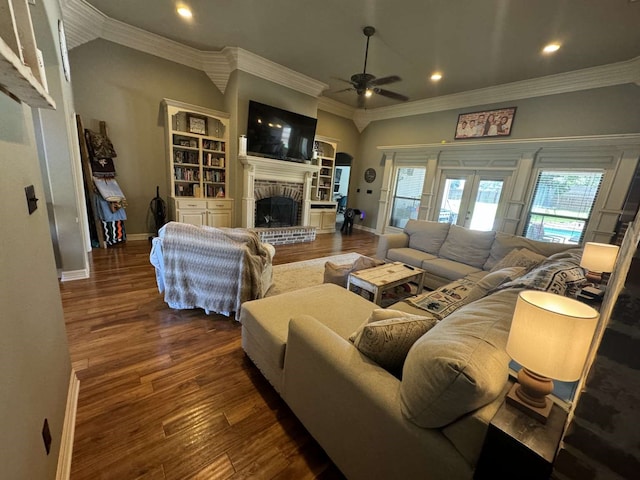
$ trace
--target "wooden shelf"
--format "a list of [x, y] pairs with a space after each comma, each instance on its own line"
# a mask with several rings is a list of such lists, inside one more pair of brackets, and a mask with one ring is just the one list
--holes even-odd
[[[0, 16], [4, 18], [0, 22], [0, 90], [17, 100], [36, 108], [56, 109], [56, 105], [54, 100], [47, 92], [39, 78], [39, 72], [37, 60], [37, 51], [28, 7], [25, 0], [0, 0]], [[33, 66], [37, 72], [37, 77], [32, 69], [27, 63]], [[24, 60], [20, 55], [24, 55]]]
[[[164, 98], [163, 102], [166, 116], [167, 148], [167, 160], [169, 171], [169, 213], [172, 220], [198, 225], [208, 225], [214, 227], [231, 227], [233, 223], [233, 200], [228, 197], [229, 187], [227, 169], [229, 164], [228, 143], [229, 114]], [[188, 119], [193, 114], [205, 120], [208, 132], [215, 132], [217, 135], [203, 135], [190, 132], [188, 126]], [[187, 168], [194, 172], [194, 179], [186, 181], [178, 178], [182, 175], [175, 170], [178, 168]], [[191, 163], [180, 162], [180, 158], [188, 158]], [[180, 141], [190, 142], [190, 145], [178, 145]]]

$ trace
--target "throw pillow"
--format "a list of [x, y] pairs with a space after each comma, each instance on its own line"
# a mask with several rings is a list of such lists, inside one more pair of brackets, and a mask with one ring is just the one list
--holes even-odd
[[361, 327], [348, 338], [360, 352], [394, 375], [400, 377], [405, 360], [410, 348], [419, 338], [430, 330], [438, 322], [434, 317], [414, 315], [399, 311], [391, 310], [377, 309]]
[[493, 272], [509, 267], [523, 267], [527, 270], [530, 270], [538, 265], [545, 260], [545, 257], [529, 250], [525, 248], [520, 249], [515, 249], [511, 251], [494, 266], [490, 271]]
[[371, 268], [384, 264], [385, 262], [381, 260], [372, 258], [365, 256], [361, 256], [352, 264], [339, 265], [329, 261], [325, 262], [324, 283], [334, 283], [346, 289], [349, 273], [364, 269]]
[[490, 292], [506, 282], [512, 281], [526, 273], [527, 269], [522, 266], [514, 266], [512, 267], [508, 267], [495, 271], [491, 272], [486, 275], [478, 282], [474, 288], [482, 290], [485, 294]]
[[503, 284], [500, 288], [525, 288], [545, 291], [575, 298], [581, 289], [587, 281], [584, 275], [584, 270], [574, 262], [565, 260], [545, 263], [537, 267], [526, 274], [512, 281]]
[[433, 291], [429, 292], [407, 299], [409, 303], [430, 313], [435, 317], [440, 320], [453, 312], [459, 308], [483, 296], [481, 292], [477, 290], [474, 293], [475, 282], [463, 278], [448, 284]]
[[349, 273], [350, 273], [353, 266], [352, 264], [340, 265], [334, 263], [330, 261], [325, 262], [324, 279], [324, 283], [332, 283], [340, 286], [346, 288]]

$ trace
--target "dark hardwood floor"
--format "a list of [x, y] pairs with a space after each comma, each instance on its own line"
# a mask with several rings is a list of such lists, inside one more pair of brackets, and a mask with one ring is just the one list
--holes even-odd
[[[123, 245], [105, 249], [94, 249], [91, 255], [91, 278], [60, 284], [71, 359], [81, 383], [79, 395], [71, 476], [72, 480], [92, 479], [343, 479], [342, 475], [242, 351], [240, 323], [221, 315], [207, 315], [201, 310], [171, 310], [156, 287], [154, 270], [149, 261], [150, 244], [146, 241], [131, 241]], [[356, 229], [352, 235], [322, 234], [312, 243], [277, 246], [274, 265], [347, 252], [374, 255], [378, 237]]]

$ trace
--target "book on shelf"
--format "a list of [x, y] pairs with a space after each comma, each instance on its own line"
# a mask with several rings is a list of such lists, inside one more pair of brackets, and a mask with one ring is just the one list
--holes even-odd
[[201, 197], [201, 194], [200, 185], [193, 185], [193, 196], [196, 197]]

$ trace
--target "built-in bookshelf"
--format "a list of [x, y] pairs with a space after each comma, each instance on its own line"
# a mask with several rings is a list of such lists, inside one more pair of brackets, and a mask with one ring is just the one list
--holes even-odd
[[335, 177], [335, 161], [338, 141], [326, 137], [316, 136], [314, 143], [314, 162], [320, 167], [317, 173], [313, 173], [312, 186], [312, 196], [310, 218], [310, 225], [317, 227], [317, 233], [330, 233], [335, 231], [336, 215], [337, 203], [332, 201]]
[[[229, 114], [167, 99], [162, 100], [166, 109], [167, 156], [170, 202], [170, 215], [172, 220], [202, 225], [219, 226], [231, 226], [232, 218], [233, 200], [228, 198], [228, 140]], [[220, 209], [229, 212], [223, 215]]]
[[334, 182], [335, 168], [335, 161], [337, 146], [337, 141], [329, 139], [325, 137], [316, 136], [314, 143], [314, 160], [320, 167], [318, 173], [314, 173], [312, 184], [312, 200], [328, 201], [332, 200], [332, 195]]

